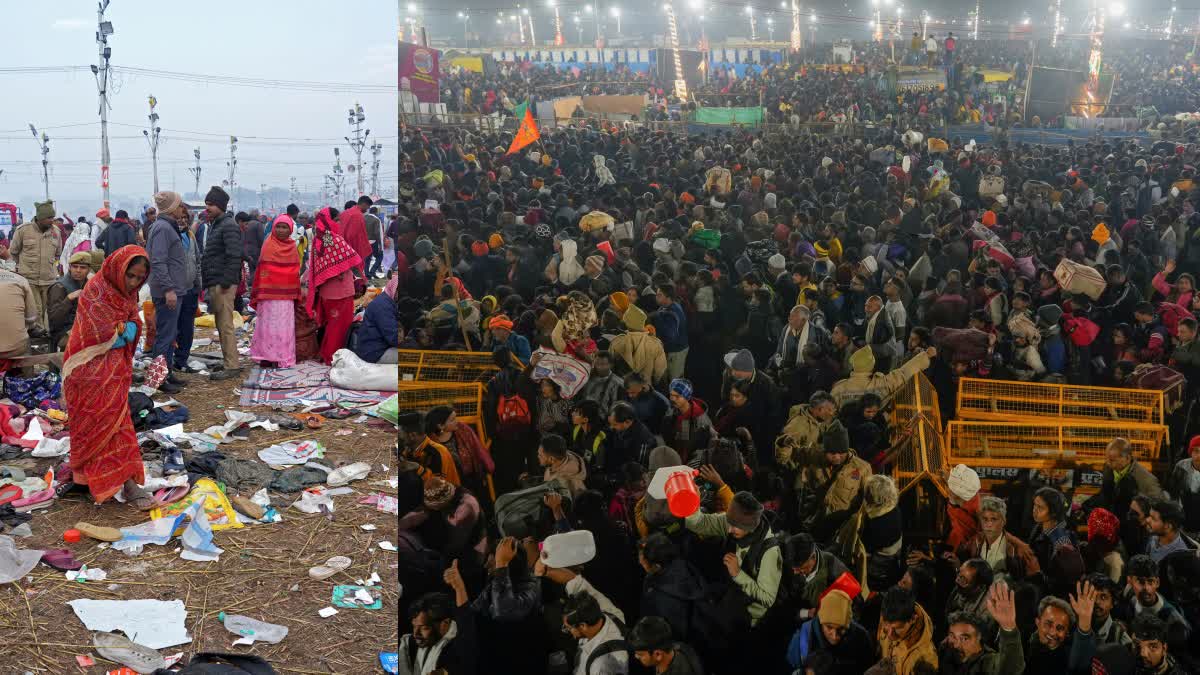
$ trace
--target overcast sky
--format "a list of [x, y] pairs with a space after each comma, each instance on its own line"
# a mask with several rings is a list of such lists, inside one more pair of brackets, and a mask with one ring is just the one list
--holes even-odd
[[[260, 184], [285, 189], [294, 175], [301, 190], [319, 191], [334, 162], [333, 146], [341, 145], [343, 166], [349, 160], [347, 111], [357, 100], [366, 109], [366, 125], [384, 146], [380, 168], [381, 193], [393, 193], [396, 176], [396, 5], [389, 0], [337, 3], [326, 0], [209, 0], [199, 3], [112, 0], [106, 14], [116, 32], [110, 38], [113, 65], [216, 76], [387, 85], [392, 91], [310, 91], [191, 82], [146, 75], [115, 74], [110, 110], [111, 186], [114, 208], [139, 209], [153, 193], [150, 151], [141, 130], [147, 127], [148, 95], [156, 96], [162, 130], [159, 153], [159, 189], [173, 189], [189, 197], [193, 191], [193, 148], [201, 149], [201, 192], [227, 178], [230, 133], [239, 136], [237, 185], [257, 190]], [[14, 201], [28, 214], [43, 194], [40, 151], [27, 126], [32, 122], [50, 135], [50, 195], [74, 215], [91, 215], [101, 205], [98, 94], [91, 72], [7, 73], [3, 69], [55, 66], [88, 66], [97, 62], [96, 0], [54, 0], [50, 2], [1, 1], [0, 24], [9, 27], [0, 43], [0, 202]], [[347, 175], [347, 192], [353, 191], [354, 177]]]

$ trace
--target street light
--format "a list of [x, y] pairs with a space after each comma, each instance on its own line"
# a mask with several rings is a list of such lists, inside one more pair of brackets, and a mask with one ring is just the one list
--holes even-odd
[[610, 13], [616, 18], [617, 22], [617, 34], [620, 35], [621, 33], [621, 12], [619, 7], [614, 6], [610, 8]]
[[773, 42], [773, 17], [768, 17], [767, 20], [768, 32], [768, 36], [769, 42]]

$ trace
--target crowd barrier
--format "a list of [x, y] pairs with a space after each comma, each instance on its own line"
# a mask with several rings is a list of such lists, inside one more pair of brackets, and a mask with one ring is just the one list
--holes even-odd
[[996, 421], [952, 420], [947, 427], [945, 447], [947, 464], [985, 465], [991, 467], [1024, 468], [1048, 470], [1073, 465], [1099, 467], [1104, 464], [1106, 447], [1114, 437], [1121, 436], [1130, 441], [1136, 459], [1153, 470], [1158, 463], [1167, 432], [1166, 426], [1161, 424], [1089, 421], [1060, 419], [1027, 419], [1018, 421]]
[[413, 350], [400, 349], [398, 355], [398, 376], [402, 386], [408, 382], [485, 383], [498, 368], [494, 365], [491, 352], [443, 351]]
[[1164, 425], [1172, 406], [1169, 402], [1179, 398], [1180, 392], [1173, 390], [1164, 391], [1085, 386], [971, 378], [961, 378], [959, 386], [956, 405], [956, 419], [1007, 421], [1052, 417], [1067, 420], [1113, 422]]

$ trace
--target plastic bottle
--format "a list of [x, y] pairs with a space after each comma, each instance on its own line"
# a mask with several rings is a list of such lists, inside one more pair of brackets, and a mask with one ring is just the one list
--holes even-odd
[[552, 535], [541, 544], [541, 561], [549, 567], [562, 568], [583, 564], [593, 559], [596, 554], [596, 547], [594, 538], [591, 532], [587, 530], [575, 530], [570, 532]]
[[219, 617], [226, 629], [234, 634], [249, 638], [254, 641], [276, 644], [283, 640], [287, 635], [289, 630], [287, 626], [266, 623], [241, 615], [228, 615], [222, 612]]

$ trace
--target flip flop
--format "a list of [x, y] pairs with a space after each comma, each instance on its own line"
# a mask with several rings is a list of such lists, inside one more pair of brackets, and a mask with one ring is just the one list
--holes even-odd
[[23, 491], [19, 486], [11, 484], [0, 486], [0, 506], [21, 499], [23, 495]]
[[17, 499], [11, 503], [15, 511], [22, 513], [47, 508], [53, 503], [55, 496], [54, 490], [50, 489], [35, 492], [21, 499]]
[[179, 486], [171, 488], [163, 488], [154, 493], [153, 500], [156, 507], [162, 507], [176, 502], [182, 499], [188, 495], [190, 491], [189, 486]]
[[312, 567], [309, 571], [309, 576], [314, 579], [319, 580], [324, 580], [344, 571], [350, 567], [352, 563], [351, 559], [345, 556], [333, 556], [327, 560], [324, 564]]
[[43, 551], [41, 562], [55, 569], [62, 571], [67, 571], [78, 570], [83, 566], [74, 556], [72, 552], [66, 549], [54, 549]]
[[137, 673], [145, 675], [151, 675], [159, 669], [166, 668], [166, 662], [160, 653], [148, 647], [133, 642], [124, 636], [114, 633], [96, 632], [93, 637], [94, 643], [100, 656], [133, 669]]
[[99, 526], [84, 522], [78, 522], [73, 526], [82, 534], [96, 540], [106, 542], [116, 542], [123, 538], [121, 531], [115, 528]]

